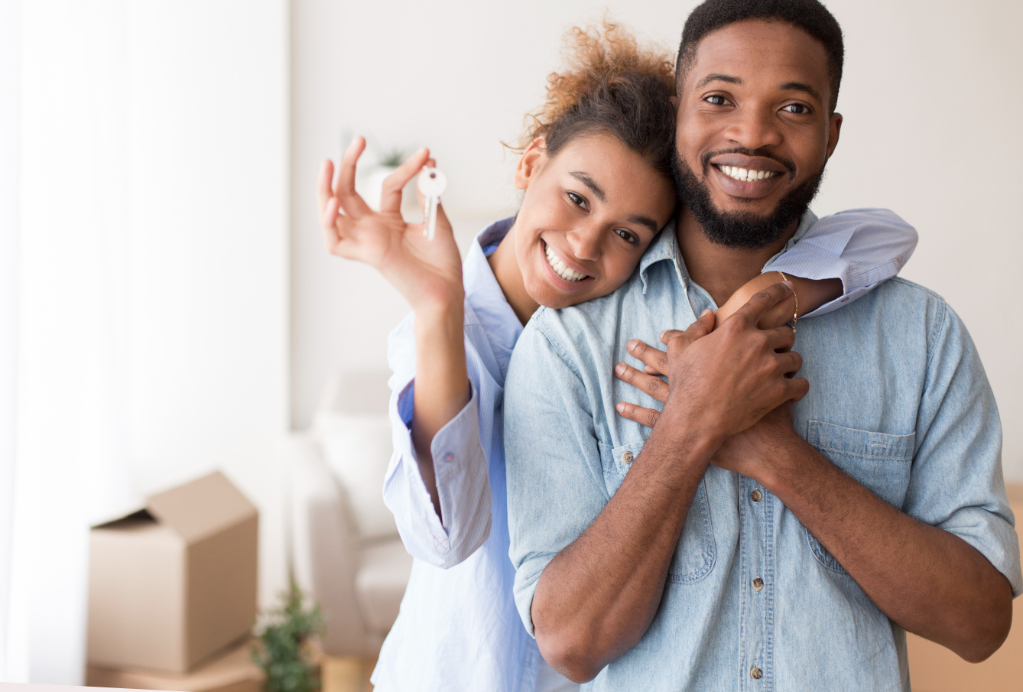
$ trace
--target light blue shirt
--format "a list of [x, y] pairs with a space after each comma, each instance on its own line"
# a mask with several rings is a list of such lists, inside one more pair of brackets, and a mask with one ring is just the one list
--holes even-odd
[[[859, 690], [874, 692], [909, 689], [905, 633], [876, 608], [849, 575], [778, 499], [750, 479], [711, 465], [698, 488], [670, 566], [661, 605], [648, 631], [636, 646], [605, 667], [584, 690], [792, 691]], [[794, 349], [801, 354], [810, 393], [794, 406], [794, 429], [827, 458], [887, 502], [922, 521], [955, 534], [980, 551], [1009, 581], [1016, 596], [1023, 589], [1018, 543], [1005, 493], [1000, 460], [1001, 430], [995, 402], [975, 348], [961, 321], [938, 295], [897, 277], [842, 309], [800, 322]], [[616, 414], [618, 400], [660, 409], [655, 399], [613, 377], [613, 364], [633, 361], [624, 347], [632, 337], [656, 344], [661, 329], [688, 327], [705, 308], [716, 308], [709, 294], [689, 279], [672, 229], [663, 231], [641, 261], [640, 268], [619, 292], [564, 310], [539, 309], [521, 335], [509, 368], [505, 399], [505, 435], [511, 556], [516, 569], [515, 598], [522, 619], [532, 633], [530, 607], [539, 576], [552, 558], [581, 535], [616, 492], [651, 431]], [[816, 218], [808, 211], [791, 243], [773, 262], [779, 266]], [[759, 591], [751, 585], [758, 576], [765, 583]], [[759, 680], [750, 675], [754, 666], [763, 672]]]
[[[534, 641], [522, 626], [512, 594], [514, 570], [509, 558], [504, 451], [502, 439], [502, 407], [507, 366], [522, 327], [505, 298], [489, 266], [484, 250], [501, 242], [513, 223], [507, 218], [482, 231], [469, 250], [463, 269], [465, 292], [465, 347], [472, 392], [470, 403], [436, 435], [431, 445], [443, 521], [437, 514], [420, 475], [410, 433], [416, 358], [412, 314], [392, 332], [389, 341], [394, 452], [384, 485], [384, 500], [393, 513], [403, 542], [415, 561], [399, 616], [385, 642], [372, 680], [379, 692], [395, 690], [472, 690], [530, 692], [553, 689], [566, 682], [542, 661]], [[916, 232], [894, 214], [883, 210], [866, 210], [825, 217], [785, 256], [778, 269], [809, 278], [842, 278], [846, 294], [816, 312], [823, 313], [861, 295], [879, 282], [895, 275], [916, 247]]]

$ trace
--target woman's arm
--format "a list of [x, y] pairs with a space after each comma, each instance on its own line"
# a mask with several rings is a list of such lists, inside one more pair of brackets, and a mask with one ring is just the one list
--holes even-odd
[[433, 241], [423, 237], [422, 224], [409, 224], [400, 216], [402, 188], [430, 161], [428, 150], [422, 149], [405, 162], [383, 183], [380, 212], [374, 212], [354, 190], [356, 163], [366, 145], [361, 136], [349, 147], [340, 164], [337, 184], [332, 190], [333, 164], [328, 161], [324, 163], [319, 184], [319, 207], [327, 248], [332, 254], [364, 262], [378, 269], [408, 300], [415, 314], [415, 331], [417, 378], [414, 394], [412, 433], [418, 467], [438, 517], [441, 511], [431, 447], [435, 435], [465, 407], [470, 398], [463, 334], [463, 290], [460, 257], [451, 228], [442, 208], [438, 207], [437, 232]]
[[768, 263], [761, 274], [739, 289], [717, 312], [718, 325], [759, 291], [782, 280], [783, 273], [794, 285], [795, 299], [783, 307], [800, 317], [829, 312], [857, 299], [884, 281], [897, 275], [915, 250], [918, 238], [916, 230], [891, 211], [880, 209], [863, 209], [842, 212], [820, 219], [787, 251]]

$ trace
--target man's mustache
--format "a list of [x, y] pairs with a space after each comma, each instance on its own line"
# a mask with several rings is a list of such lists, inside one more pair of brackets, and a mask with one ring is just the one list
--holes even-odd
[[713, 157], [725, 154], [738, 154], [751, 157], [760, 157], [772, 159], [784, 166], [790, 175], [794, 175], [796, 168], [795, 164], [792, 160], [783, 158], [777, 155], [766, 148], [760, 148], [752, 150], [742, 147], [737, 148], [718, 150], [706, 153], [702, 158], [702, 169], [705, 177], [708, 171], [709, 162]]

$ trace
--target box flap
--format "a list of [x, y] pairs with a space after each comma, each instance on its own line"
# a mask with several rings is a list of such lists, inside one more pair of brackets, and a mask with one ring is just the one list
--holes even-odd
[[189, 543], [194, 543], [211, 534], [233, 525], [257, 513], [257, 508], [219, 471], [164, 492], [151, 496], [147, 501], [147, 509], [161, 522], [171, 527]]

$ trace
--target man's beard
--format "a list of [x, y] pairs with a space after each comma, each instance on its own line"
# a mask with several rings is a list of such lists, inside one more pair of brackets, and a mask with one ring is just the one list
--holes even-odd
[[[676, 150], [671, 162], [679, 201], [692, 213], [710, 241], [730, 248], [757, 249], [764, 248], [778, 241], [802, 216], [817, 193], [824, 175], [824, 168], [792, 190], [780, 200], [773, 212], [765, 216], [749, 212], [726, 213], [717, 209], [713, 202], [707, 185], [699, 179]], [[750, 156], [766, 156], [785, 165], [789, 171], [795, 170], [793, 163], [759, 150], [732, 149], [726, 152], [709, 152], [703, 159], [704, 176], [707, 175], [710, 157], [723, 153], [739, 153]]]

